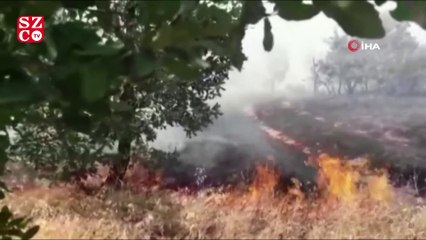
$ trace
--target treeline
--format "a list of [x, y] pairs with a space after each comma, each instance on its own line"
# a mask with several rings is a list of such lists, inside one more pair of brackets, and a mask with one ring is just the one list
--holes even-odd
[[314, 86], [314, 92], [318, 94], [335, 95], [372, 94], [377, 94], [391, 96], [426, 96], [426, 47], [421, 45], [410, 32], [411, 23], [400, 23], [388, 33], [384, 39], [374, 40], [357, 39], [361, 42], [364, 41], [367, 43], [377, 43], [381, 50], [359, 50], [353, 53], [348, 50], [347, 44], [352, 38], [346, 35], [340, 35], [336, 32], [334, 36], [329, 39], [330, 50], [323, 59], [313, 61], [312, 69]]

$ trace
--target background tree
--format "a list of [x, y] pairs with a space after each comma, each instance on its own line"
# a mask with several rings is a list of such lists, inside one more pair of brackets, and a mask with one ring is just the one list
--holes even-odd
[[[373, 42], [378, 43], [380, 47], [380, 51], [358, 51], [354, 53], [350, 53], [347, 48], [347, 44], [350, 39], [348, 35], [340, 35], [336, 33], [329, 41], [330, 49], [324, 59], [314, 61], [312, 68], [315, 92], [322, 87], [331, 95], [339, 95], [344, 94], [351, 95], [355, 93], [380, 92], [388, 95], [414, 94], [422, 84], [422, 79], [425, 79], [424, 70], [426, 66], [422, 60], [426, 55], [420, 48], [418, 42], [409, 32], [410, 25], [406, 23], [401, 23], [388, 33], [385, 38]], [[359, 41], [366, 41], [364, 38]]]

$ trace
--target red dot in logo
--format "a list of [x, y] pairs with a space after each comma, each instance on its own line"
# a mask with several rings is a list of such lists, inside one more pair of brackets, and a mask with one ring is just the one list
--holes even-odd
[[349, 41], [347, 46], [348, 46], [349, 51], [354, 52], [355, 52], [359, 49], [361, 45], [359, 41], [357, 40], [351, 40]]

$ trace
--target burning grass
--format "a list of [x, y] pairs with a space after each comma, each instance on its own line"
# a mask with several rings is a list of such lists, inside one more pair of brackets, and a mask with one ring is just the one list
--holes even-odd
[[37, 188], [11, 194], [7, 201], [15, 210], [32, 216], [35, 222], [42, 227], [36, 238], [189, 238], [331, 238], [335, 239], [350, 238], [426, 238], [426, 207], [422, 204], [416, 203], [397, 197], [410, 195], [393, 188], [387, 179], [386, 171], [373, 171], [368, 168], [368, 162], [364, 160], [348, 162], [322, 154], [313, 162], [318, 168], [318, 189], [315, 194], [308, 194], [301, 191], [297, 180], [293, 179], [295, 185], [289, 189], [278, 189], [279, 174], [270, 165], [257, 165], [256, 174], [248, 190], [238, 189], [229, 190], [207, 189], [194, 193], [154, 188], [137, 194], [127, 190], [115, 191], [106, 189], [103, 193], [96, 196], [87, 196], [73, 186], [65, 186], [49, 188]]

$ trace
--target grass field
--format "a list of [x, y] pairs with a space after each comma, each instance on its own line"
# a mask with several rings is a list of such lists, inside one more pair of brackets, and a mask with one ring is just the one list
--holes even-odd
[[104, 189], [92, 196], [83, 193], [72, 185], [49, 187], [36, 186], [9, 194], [6, 201], [17, 213], [30, 215], [36, 223], [42, 228], [35, 238], [42, 239], [87, 238], [142, 238], [158, 239], [162, 238], [195, 239], [228, 238], [313, 238], [344, 239], [375, 238], [416, 239], [426, 238], [426, 206], [408, 190], [393, 188], [385, 179], [378, 175], [364, 188], [355, 188], [357, 181], [355, 172], [346, 168], [331, 168], [330, 164], [321, 171], [327, 182], [322, 192], [316, 196], [306, 195], [296, 188], [285, 191], [273, 191], [276, 180], [272, 172], [261, 168], [249, 189], [238, 189], [225, 191], [208, 189], [192, 194], [182, 191], [163, 190], [154, 188], [138, 193], [123, 189], [119, 191]]
[[[367, 238], [384, 239], [426, 239], [426, 206], [422, 198], [417, 197], [414, 190], [408, 187], [396, 188], [389, 182], [386, 171], [369, 172], [364, 164], [351, 166], [355, 163], [325, 156], [317, 160], [318, 179], [317, 177], [318, 192], [314, 195], [306, 194], [297, 188], [285, 189], [277, 189], [279, 176], [271, 169], [259, 167], [251, 185], [238, 186], [232, 189], [204, 189], [195, 193], [164, 189], [157, 186], [135, 192], [135, 185], [144, 185], [143, 181], [139, 181], [143, 171], [134, 171], [140, 175], [128, 176], [135, 184], [129, 182], [123, 190], [102, 188], [94, 195], [88, 195], [72, 184], [64, 184], [47, 187], [47, 184], [30, 184], [15, 191], [7, 197], [6, 202], [17, 213], [31, 216], [34, 223], [41, 227], [36, 239], [77, 239], [109, 238], [144, 239], [208, 239], [217, 238], [230, 239], [234, 238], [285, 239], [303, 238], [308, 239], [363, 239]], [[329, 113], [332, 120], [340, 120], [343, 111], [331, 106], [335, 114]], [[36, 181], [32, 177], [18, 180], [32, 183]], [[404, 118], [417, 119], [406, 114], [399, 114]], [[348, 113], [356, 109], [342, 106]], [[15, 178], [23, 173], [11, 173]], [[362, 112], [367, 107], [363, 107], [357, 112]], [[302, 136], [310, 137], [304, 131]], [[324, 108], [316, 107], [318, 112]], [[398, 111], [392, 110], [392, 116]], [[313, 135], [320, 133], [314, 130]], [[381, 118], [378, 122], [386, 122]], [[405, 123], [403, 118], [401, 124]]]

